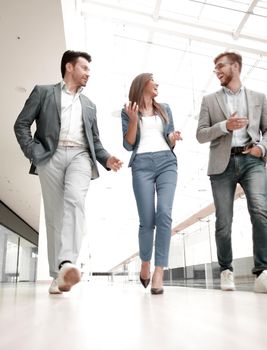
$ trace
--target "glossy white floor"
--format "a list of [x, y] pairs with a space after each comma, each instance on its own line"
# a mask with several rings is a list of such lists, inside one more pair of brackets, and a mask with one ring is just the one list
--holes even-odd
[[60, 296], [52, 296], [47, 293], [48, 284], [40, 284], [20, 283], [16, 285], [0, 285], [0, 349], [41, 350], [53, 349], [58, 350], [105, 350], [109, 349], [124, 350], [179, 350], [210, 350], [267, 350], [267, 295], [250, 292], [222, 292], [218, 290], [213, 290], [178, 287], [165, 287], [165, 295], [153, 296], [140, 285], [128, 283], [110, 283], [106, 281], [93, 280], [89, 282], [82, 282], [70, 292]]

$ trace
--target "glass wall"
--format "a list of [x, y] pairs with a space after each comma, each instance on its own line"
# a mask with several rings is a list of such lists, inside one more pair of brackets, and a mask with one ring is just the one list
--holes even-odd
[[0, 224], [0, 282], [24, 282], [22, 281], [32, 282], [36, 280], [37, 258], [38, 248], [34, 245], [8, 229]]

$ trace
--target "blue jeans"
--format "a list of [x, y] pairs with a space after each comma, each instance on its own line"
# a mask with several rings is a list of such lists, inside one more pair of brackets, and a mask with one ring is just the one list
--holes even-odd
[[246, 195], [247, 203], [252, 225], [253, 239], [253, 245], [254, 267], [252, 272], [256, 274], [267, 269], [267, 175], [264, 161], [260, 158], [249, 155], [232, 155], [226, 169], [222, 174], [209, 176], [211, 183], [216, 211], [216, 230], [215, 234], [217, 249], [218, 261], [222, 270], [228, 269], [233, 270], [232, 265], [231, 225], [232, 227], [234, 197], [237, 183], [241, 185]]
[[132, 164], [132, 172], [133, 188], [136, 200], [139, 217], [139, 247], [140, 257], [142, 261], [150, 261], [152, 255], [154, 236], [154, 230], [156, 226], [155, 245], [155, 266], [168, 266], [169, 247], [170, 245], [172, 219], [171, 217], [173, 201], [177, 182], [177, 162], [176, 157], [172, 151], [149, 152], [136, 155]]

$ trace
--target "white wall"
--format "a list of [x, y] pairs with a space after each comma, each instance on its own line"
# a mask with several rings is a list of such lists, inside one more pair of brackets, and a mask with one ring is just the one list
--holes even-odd
[[61, 6], [60, 0], [10, 0], [0, 2], [0, 42], [1, 52], [0, 56], [1, 74], [0, 94], [1, 98], [0, 129], [0, 162], [1, 166], [0, 177], [0, 199], [11, 209], [37, 231], [39, 227], [39, 213], [40, 189], [38, 177], [28, 175], [29, 163], [23, 155], [15, 138], [13, 127], [15, 121], [27, 98], [35, 84], [43, 84], [54, 83], [60, 80], [60, 59], [66, 47]]

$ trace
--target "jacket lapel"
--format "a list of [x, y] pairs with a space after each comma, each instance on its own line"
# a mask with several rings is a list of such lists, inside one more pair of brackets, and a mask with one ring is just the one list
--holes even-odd
[[216, 97], [219, 105], [224, 114], [226, 119], [227, 119], [229, 114], [227, 108], [225, 101], [225, 98], [223, 90], [222, 89], [217, 92], [216, 93]]
[[61, 111], [61, 83], [59, 83], [54, 86], [54, 93], [55, 97], [56, 105], [57, 110], [59, 119], [60, 121]]
[[88, 103], [88, 102], [87, 98], [84, 98], [84, 97], [81, 93], [80, 98], [82, 109], [82, 117], [84, 121], [87, 115], [88, 117], [89, 115], [89, 119], [93, 119], [93, 115], [92, 112], [94, 111], [94, 107], [90, 106]]
[[245, 92], [247, 100], [248, 117], [249, 121], [251, 121], [253, 116], [253, 111], [255, 104], [255, 100], [253, 98], [252, 93], [249, 89], [248, 91], [245, 87]]

